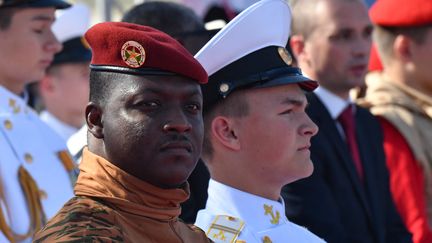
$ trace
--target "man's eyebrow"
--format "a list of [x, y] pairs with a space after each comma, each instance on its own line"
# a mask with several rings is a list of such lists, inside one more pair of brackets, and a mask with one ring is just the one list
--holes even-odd
[[[161, 95], [169, 95], [169, 92], [167, 92], [162, 89], [157, 88], [153, 87], [149, 87], [142, 90], [141, 93], [149, 93]], [[197, 96], [195, 95], [201, 96], [202, 94], [198, 91], [200, 90], [192, 89], [194, 90], [186, 91], [187, 93], [184, 95], [187, 96]]]
[[32, 21], [46, 21], [53, 22], [55, 21], [55, 17], [49, 15], [39, 14], [41, 15], [37, 15], [31, 18]]
[[287, 97], [281, 101], [281, 104], [288, 104], [297, 106], [301, 106], [305, 105], [306, 106], [308, 105], [308, 101], [305, 99], [297, 98]]

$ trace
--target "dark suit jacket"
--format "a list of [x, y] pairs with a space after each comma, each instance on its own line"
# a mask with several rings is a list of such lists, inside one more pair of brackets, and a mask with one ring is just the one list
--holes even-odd
[[189, 224], [194, 224], [198, 211], [205, 208], [208, 195], [207, 191], [209, 182], [210, 176], [209, 172], [203, 161], [200, 159], [197, 164], [195, 168], [189, 177], [188, 180], [190, 188], [190, 196], [188, 200], [181, 204], [182, 210], [180, 217], [183, 221]]
[[406, 229], [395, 209], [389, 189], [388, 173], [386, 168], [382, 142], [383, 140], [380, 125], [372, 115], [365, 109], [357, 107], [355, 117], [358, 143], [365, 174], [364, 183], [361, 182], [349, 152], [348, 147], [342, 138], [333, 119], [324, 105], [315, 94], [311, 93], [307, 95], [310, 105], [307, 112], [311, 118], [318, 126], [320, 130], [316, 136], [312, 138], [311, 157], [314, 164], [314, 172], [311, 176], [285, 186], [282, 194], [286, 202], [286, 212], [289, 219], [305, 227], [330, 243], [384, 243], [411, 242], [411, 236]]

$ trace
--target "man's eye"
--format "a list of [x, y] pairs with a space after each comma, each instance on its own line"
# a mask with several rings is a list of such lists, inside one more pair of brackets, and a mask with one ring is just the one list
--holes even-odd
[[133, 106], [140, 108], [148, 108], [146, 109], [153, 108], [157, 108], [159, 105], [159, 103], [154, 101], [138, 101], [134, 103]]
[[337, 41], [344, 41], [351, 40], [353, 38], [353, 34], [352, 31], [342, 31], [330, 37], [330, 39]]
[[190, 104], [186, 106], [187, 109], [191, 111], [194, 111], [195, 112], [200, 110], [201, 108], [199, 105], [195, 104]]
[[38, 34], [41, 34], [45, 31], [42, 29], [33, 29], [33, 33], [34, 32]]
[[289, 114], [293, 112], [293, 109], [288, 109], [280, 113], [280, 115]]
[[151, 108], [155, 108], [159, 106], [160, 105], [156, 102], [143, 102], [143, 106], [145, 106]]

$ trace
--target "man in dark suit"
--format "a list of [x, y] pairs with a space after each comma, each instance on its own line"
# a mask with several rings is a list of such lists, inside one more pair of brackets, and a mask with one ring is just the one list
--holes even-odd
[[371, 35], [372, 27], [368, 17], [367, 8], [361, 0], [311, 0], [309, 1], [291, 1], [293, 12], [293, 29], [290, 43], [299, 65], [308, 77], [320, 82], [321, 87], [307, 97], [311, 106], [307, 112], [320, 129], [318, 135], [312, 139], [311, 156], [315, 169], [312, 176], [286, 186], [282, 192], [286, 203], [286, 211], [288, 218], [299, 224], [304, 226], [330, 243], [411, 242], [411, 236], [404, 227], [395, 209], [389, 190], [388, 173], [386, 169], [382, 143], [381, 127], [369, 112], [353, 104], [349, 97], [349, 92], [351, 88], [363, 85], [371, 43]]

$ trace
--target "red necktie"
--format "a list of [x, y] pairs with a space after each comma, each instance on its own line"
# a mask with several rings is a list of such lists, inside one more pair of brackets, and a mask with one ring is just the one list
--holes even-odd
[[343, 129], [345, 134], [346, 140], [346, 142], [350, 150], [351, 154], [352, 157], [359, 176], [362, 181], [364, 176], [363, 168], [358, 147], [356, 136], [355, 122], [353, 113], [353, 109], [352, 105], [348, 105], [343, 112], [339, 115], [338, 120], [342, 126]]

